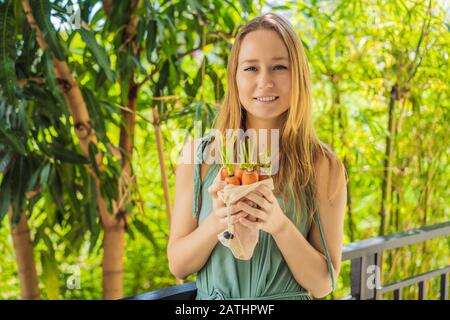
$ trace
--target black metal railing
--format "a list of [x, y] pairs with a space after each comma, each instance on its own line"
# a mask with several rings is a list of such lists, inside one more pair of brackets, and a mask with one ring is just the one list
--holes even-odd
[[[426, 299], [425, 284], [426, 280], [436, 277], [440, 277], [440, 299], [444, 300], [448, 300], [448, 274], [450, 271], [450, 265], [444, 266], [440, 268], [393, 283], [385, 284], [377, 283], [376, 279], [378, 278], [377, 272], [380, 266], [380, 255], [385, 251], [419, 243], [436, 238], [450, 236], [450, 221], [442, 223], [398, 233], [391, 235], [372, 238], [348, 244], [343, 248], [342, 261], [351, 260], [351, 272], [350, 279], [351, 294], [342, 300], [367, 300], [380, 299], [381, 295], [392, 291], [395, 299], [402, 299], [402, 291], [405, 287], [417, 284], [419, 289], [419, 299]], [[158, 300], [162, 299], [171, 300], [190, 300], [195, 299], [197, 291], [195, 281], [125, 298], [133, 300]]]
[[351, 295], [343, 299], [367, 300], [374, 299], [379, 299], [381, 295], [390, 292], [394, 292], [394, 299], [401, 299], [403, 288], [411, 285], [418, 284], [419, 288], [419, 299], [425, 299], [424, 281], [434, 277], [441, 276], [440, 291], [440, 298], [448, 300], [448, 274], [450, 270], [450, 265], [396, 282], [384, 285], [380, 284], [373, 280], [378, 277], [374, 270], [379, 270], [380, 264], [380, 255], [385, 251], [419, 243], [439, 237], [450, 236], [450, 221], [447, 222], [402, 232], [387, 236], [376, 237], [361, 241], [352, 243], [344, 247], [343, 251], [342, 260], [351, 260]]

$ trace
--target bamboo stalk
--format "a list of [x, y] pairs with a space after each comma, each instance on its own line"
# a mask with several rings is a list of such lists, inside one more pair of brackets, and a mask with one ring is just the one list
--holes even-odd
[[[157, 146], [158, 156], [160, 167], [161, 174], [161, 178], [163, 189], [166, 206], [166, 215], [168, 223], [170, 230], [172, 212], [171, 205], [170, 194], [168, 180], [167, 172], [165, 164], [163, 147], [163, 143], [160, 125], [160, 121], [158, 111], [156, 105], [153, 109], [153, 124], [155, 131], [155, 138]], [[182, 284], [185, 282], [181, 279], [176, 277], [176, 284]]]
[[[33, 247], [33, 243], [31, 239], [30, 231], [28, 225], [28, 221], [25, 212], [22, 212], [21, 217], [17, 225], [13, 226], [11, 222], [11, 228], [12, 240], [15, 254], [20, 286], [21, 296], [22, 300], [40, 300], [40, 292], [38, 284], [38, 279], [34, 257]], [[12, 222], [12, 209], [10, 208], [8, 212], [10, 221]]]
[[[70, 112], [73, 119], [74, 126], [74, 130], [79, 140], [81, 149], [85, 156], [89, 157], [88, 147], [91, 142], [97, 145], [97, 140], [92, 127], [86, 104], [79, 87], [72, 75], [69, 67], [66, 61], [59, 61], [54, 56], [52, 60], [55, 73], [61, 85], [61, 89]], [[109, 214], [107, 208], [105, 201], [101, 194], [99, 178], [89, 166], [88, 171], [95, 178], [98, 210], [103, 227], [105, 230], [103, 266], [103, 288], [107, 298], [120, 298], [122, 295], [122, 289], [116, 289], [122, 286], [122, 273], [116, 271], [122, 268], [122, 262], [114, 251], [110, 245], [111, 239], [117, 239], [117, 235], [112, 236], [108, 236], [106, 230], [111, 230], [112, 226], [116, 225], [116, 228], [124, 228], [124, 222]], [[33, 16], [31, 8], [28, 0], [21, 0], [27, 20], [31, 28], [35, 30], [37, 42], [42, 49], [47, 49], [47, 44]], [[99, 152], [96, 158], [99, 169], [103, 171], [102, 156]]]
[[[137, 104], [137, 99], [139, 87], [134, 80], [134, 70], [132, 70], [130, 76], [130, 82], [127, 91], [127, 108], [121, 112], [121, 120], [119, 144], [122, 153], [121, 158], [121, 165], [122, 169], [118, 183], [118, 193], [116, 219], [112, 221], [105, 227], [104, 248], [104, 256], [103, 265], [104, 269], [103, 280], [103, 299], [116, 299], [123, 296], [123, 259], [125, 247], [124, 238], [129, 212], [126, 211], [126, 205], [130, 199], [130, 189], [133, 183], [132, 178], [132, 160], [134, 144]], [[139, 4], [139, 0], [134, 0], [131, 5], [129, 16], [129, 20], [123, 34], [123, 40], [121, 48], [131, 47], [134, 56], [138, 56], [138, 48], [136, 47], [135, 34], [138, 21], [138, 17], [133, 14]], [[107, 11], [107, 3], [105, 9]]]

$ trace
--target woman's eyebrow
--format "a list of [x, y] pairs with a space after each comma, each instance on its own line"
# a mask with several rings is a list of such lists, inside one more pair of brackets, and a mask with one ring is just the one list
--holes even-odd
[[[252, 63], [260, 61], [257, 59], [247, 59], [242, 61], [241, 60], [241, 64], [246, 63]], [[289, 59], [285, 57], [273, 57], [272, 60], [275, 61], [284, 60], [289, 61]]]

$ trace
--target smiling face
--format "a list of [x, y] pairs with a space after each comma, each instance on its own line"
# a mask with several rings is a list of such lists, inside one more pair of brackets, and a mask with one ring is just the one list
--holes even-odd
[[249, 33], [243, 39], [239, 52], [236, 79], [240, 102], [247, 112], [248, 117], [254, 118], [260, 120], [275, 120], [289, 108], [291, 96], [291, 72], [288, 51], [283, 41], [276, 31], [268, 30], [257, 30]]

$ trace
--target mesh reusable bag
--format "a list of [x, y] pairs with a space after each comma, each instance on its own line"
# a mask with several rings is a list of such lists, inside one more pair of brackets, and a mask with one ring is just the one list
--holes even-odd
[[[224, 246], [228, 247], [236, 258], [242, 260], [249, 260], [252, 256], [259, 239], [259, 230], [251, 230], [239, 223], [235, 224], [231, 224], [231, 216], [229, 212], [227, 216], [228, 220], [227, 229], [224, 231], [218, 234], [218, 239]], [[242, 198], [262, 184], [266, 185], [272, 190], [274, 189], [273, 180], [274, 179], [270, 178], [247, 185], [243, 185], [239, 186], [228, 184], [223, 189], [218, 192], [218, 197], [225, 203], [228, 208]], [[215, 180], [216, 182], [220, 177], [220, 171]]]

